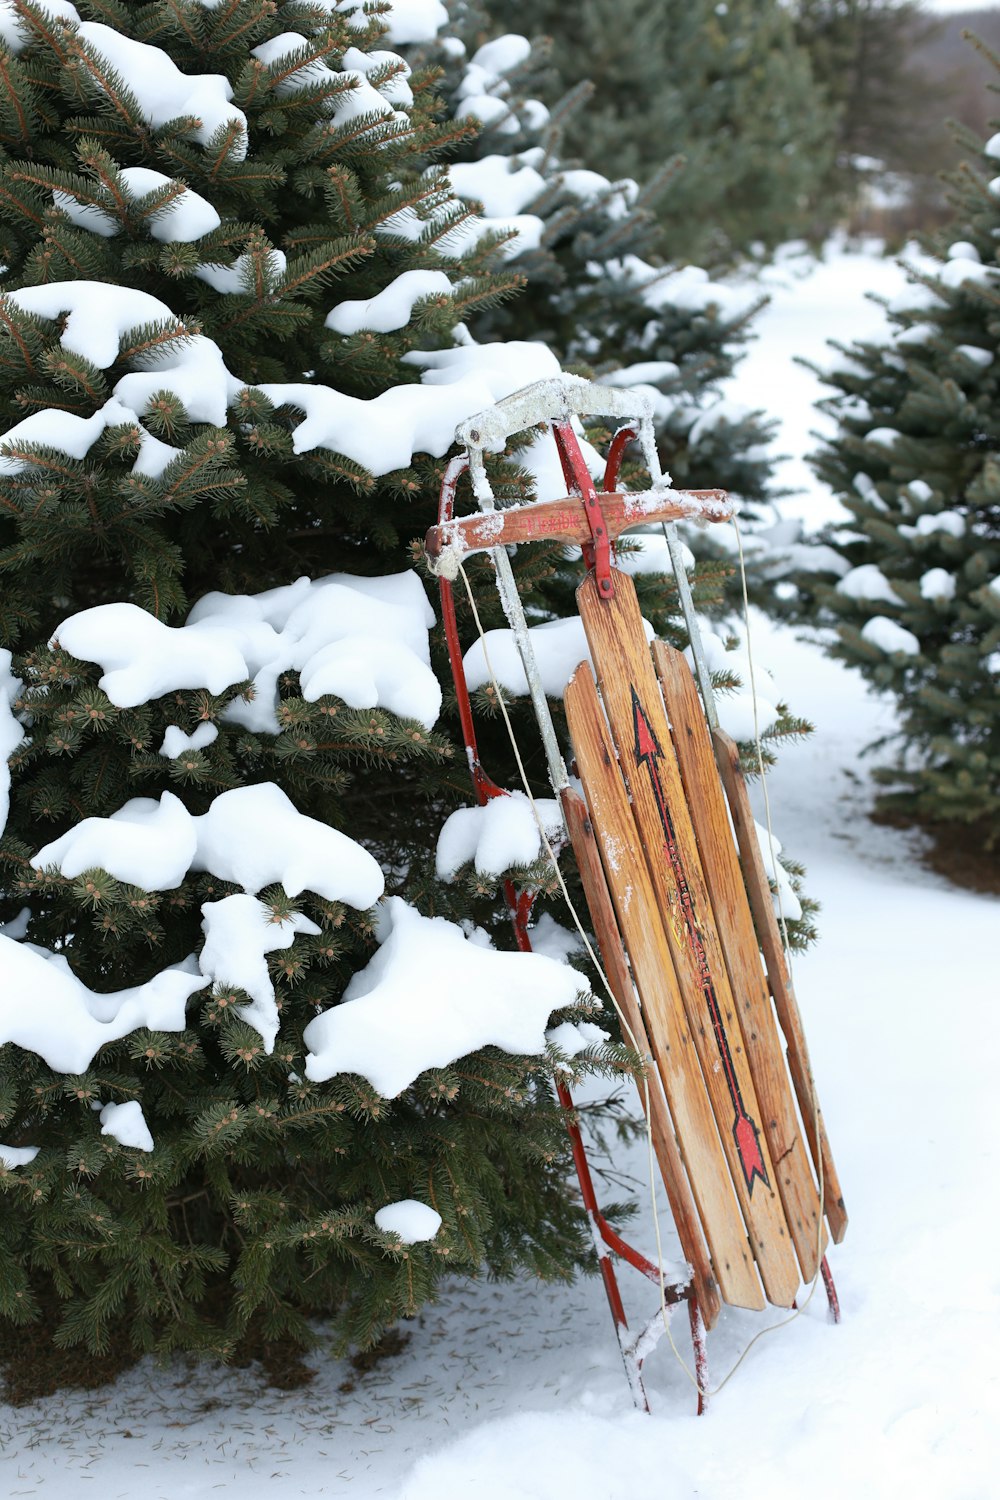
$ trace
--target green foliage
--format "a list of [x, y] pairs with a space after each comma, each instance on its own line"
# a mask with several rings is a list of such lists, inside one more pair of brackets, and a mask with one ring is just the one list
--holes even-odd
[[614, 176], [630, 175], [649, 185], [678, 154], [687, 162], [661, 207], [669, 255], [674, 262], [728, 260], [756, 246], [770, 247], [811, 230], [820, 179], [830, 159], [833, 117], [813, 78], [807, 53], [796, 43], [789, 11], [776, 0], [731, 0], [724, 6], [709, 0], [674, 0], [653, 7], [638, 0], [586, 0], [571, 8], [551, 0], [508, 0], [493, 18], [509, 30], [552, 37], [551, 66], [564, 93], [589, 79], [594, 95], [566, 121], [566, 152], [600, 164]]
[[[237, 1012], [249, 997], [226, 985], [193, 997], [183, 1033], [141, 1031], [102, 1047], [85, 1075], [67, 1077], [11, 1043], [0, 1049], [0, 1138], [41, 1148], [34, 1162], [1, 1172], [0, 1317], [57, 1319], [57, 1342], [230, 1352], [250, 1323], [272, 1338], [308, 1339], [307, 1317], [332, 1316], [341, 1342], [372, 1343], [390, 1322], [419, 1309], [445, 1272], [570, 1276], [590, 1244], [584, 1218], [567, 1192], [568, 1144], [549, 1078], [556, 1056], [515, 1057], [493, 1047], [422, 1076], [393, 1102], [353, 1075], [306, 1080], [302, 1031], [374, 953], [370, 916], [306, 892], [294, 902], [275, 886], [260, 894], [277, 922], [300, 910], [320, 929], [268, 958], [282, 1023], [273, 1053]], [[355, 709], [331, 695], [307, 702], [294, 672], [280, 679], [277, 733], [253, 731], [231, 713], [253, 686], [171, 692], [134, 707], [116, 706], [99, 685], [100, 668], [73, 658], [52, 635], [71, 613], [123, 599], [176, 626], [207, 590], [255, 593], [306, 576], [399, 572], [433, 519], [442, 464], [425, 456], [381, 479], [329, 449], [295, 450], [300, 411], [248, 388], [209, 419], [169, 389], [152, 390], [141, 413], [144, 432], [178, 450], [165, 466], [135, 464], [144, 436], [131, 420], [114, 421], [75, 457], [46, 441], [9, 441], [0, 482], [0, 642], [12, 651], [30, 734], [11, 758], [12, 812], [0, 850], [0, 917], [28, 910], [28, 934], [100, 994], [139, 984], [201, 946], [201, 906], [236, 889], [206, 872], [192, 872], [174, 889], [150, 893], [95, 869], [71, 878], [32, 869], [31, 855], [85, 817], [109, 816], [131, 798], [176, 793], [194, 814], [227, 789], [274, 781], [303, 813], [347, 832], [380, 855], [391, 883], [430, 914], [468, 915], [468, 894], [430, 881], [428, 858], [447, 808], [469, 799], [449, 723], [435, 731], [382, 709]], [[240, 0], [212, 9], [190, 0], [122, 5], [106, 2], [80, 11], [164, 51], [184, 74], [224, 74], [249, 121], [250, 153], [231, 124], [200, 141], [193, 117], [153, 125], [144, 117], [139, 82], [113, 76], [95, 46], [30, 5], [17, 4], [31, 39], [0, 68], [0, 232], [7, 290], [89, 281], [137, 289], [161, 300], [170, 316], [127, 332], [107, 369], [61, 345], [64, 319], [35, 316], [0, 298], [0, 390], [5, 432], [37, 413], [94, 420], [121, 379], [154, 370], [157, 357], [208, 336], [238, 381], [325, 381], [361, 401], [420, 378], [406, 353], [451, 346], [455, 321], [500, 302], [517, 284], [482, 248], [464, 260], [449, 255], [445, 229], [465, 217], [436, 158], [473, 128], [443, 117], [426, 72], [412, 75], [413, 106], [330, 121], [329, 103], [344, 93], [343, 53], [378, 42], [378, 18], [360, 33], [327, 7]], [[446, 271], [453, 294], [425, 301], [406, 328], [343, 340], [324, 325], [332, 304], [367, 299], [412, 268]], [[405, 1246], [373, 1225], [379, 1206], [413, 1196], [435, 1206], [444, 1223], [433, 1243]], [[182, 183], [207, 200], [221, 223], [192, 242], [156, 237]], [[102, 1134], [96, 1104], [139, 1101], [156, 1143], [149, 1154]], [[213, 743], [170, 760], [158, 752], [168, 725], [217, 728]], [[294, 55], [267, 65], [250, 52], [295, 25], [308, 40]], [[149, 167], [170, 181], [135, 193], [122, 172]], [[428, 223], [416, 238], [397, 229], [404, 209]], [[506, 940], [493, 900], [474, 913]], [[387, 91], [399, 69], [391, 63], [368, 76]], [[106, 232], [80, 226], [83, 212], [99, 213]], [[329, 65], [295, 81], [289, 74], [306, 62]], [[597, 1055], [574, 1060], [577, 1072], [607, 1065]]]
[[892, 338], [884, 344], [863, 344], [843, 350], [827, 380], [836, 393], [823, 404], [838, 421], [838, 432], [816, 457], [817, 472], [837, 493], [853, 518], [824, 538], [840, 553], [847, 576], [825, 586], [800, 579], [804, 605], [837, 626], [834, 654], [858, 667], [873, 686], [891, 691], [898, 703], [897, 764], [878, 772], [886, 806], [933, 824], [969, 824], [971, 837], [988, 851], [1000, 841], [1000, 490], [998, 400], [1000, 337], [1000, 275], [997, 268], [998, 205], [996, 167], [997, 136], [992, 137], [979, 156], [953, 178], [954, 216], [931, 264], [910, 270], [910, 288], [891, 305]]

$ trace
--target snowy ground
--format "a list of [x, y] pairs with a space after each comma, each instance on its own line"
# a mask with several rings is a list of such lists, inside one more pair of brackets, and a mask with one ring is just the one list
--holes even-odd
[[[671, 1500], [828, 1500], [908, 1494], [918, 1500], [987, 1500], [996, 1493], [1000, 1396], [992, 1355], [1000, 1345], [995, 1201], [998, 1164], [990, 1057], [998, 1045], [996, 965], [997, 900], [958, 891], [916, 864], [916, 836], [872, 828], [863, 817], [870, 795], [858, 752], [887, 722], [887, 709], [814, 647], [756, 621], [756, 649], [794, 706], [818, 726], [810, 744], [785, 753], [771, 783], [776, 832], [809, 867], [809, 889], [822, 903], [821, 942], [795, 969], [823, 1105], [851, 1217], [846, 1242], [830, 1254], [845, 1316], [840, 1328], [829, 1325], [821, 1293], [792, 1324], [758, 1342], [702, 1420], [694, 1418], [691, 1388], [664, 1340], [646, 1365], [653, 1417], [632, 1412], [600, 1286], [594, 1279], [556, 1290], [535, 1285], [458, 1287], [412, 1327], [406, 1350], [363, 1377], [318, 1358], [315, 1383], [291, 1394], [267, 1390], [252, 1373], [141, 1368], [105, 1391], [61, 1396], [0, 1416], [0, 1495], [69, 1497], [95, 1483], [103, 1499], [199, 1500], [217, 1495], [374, 1496], [419, 1500], [455, 1493], [495, 1500], [572, 1495], [584, 1500], [653, 1495]], [[896, 286], [898, 275], [868, 257], [841, 257], [805, 280], [788, 281], [765, 320], [749, 378], [757, 403], [765, 391], [781, 391], [789, 450], [813, 422], [803, 407], [805, 377], [791, 374], [781, 350], [819, 351], [828, 332], [871, 327], [859, 289]], [[725, 1374], [766, 1318], [727, 1310], [709, 1341], [713, 1379]], [[623, 1272], [632, 1312], [652, 1313], [652, 1288]], [[617, 1164], [641, 1178], [641, 1152]], [[634, 1233], [646, 1247], [652, 1235], [644, 1215]], [[675, 1322], [678, 1348], [688, 1355], [682, 1315]]]
[[[848, 251], [832, 245], [820, 263], [791, 249], [764, 273], [762, 280], [771, 303], [753, 325], [756, 333], [726, 392], [732, 399], [762, 409], [781, 422], [777, 448], [785, 456], [776, 468], [777, 484], [794, 492], [781, 506], [783, 516], [801, 517], [810, 530], [847, 514], [830, 493], [816, 483], [805, 458], [818, 447], [817, 437], [832, 430], [832, 423], [813, 403], [833, 393], [811, 371], [795, 360], [798, 355], [823, 368], [833, 363], [833, 352], [825, 347], [828, 339], [847, 344], [854, 340], [878, 339], [887, 323], [879, 298], [887, 300], [905, 284], [898, 262], [879, 256], [874, 242], [866, 251]], [[908, 259], [919, 261], [916, 251]]]

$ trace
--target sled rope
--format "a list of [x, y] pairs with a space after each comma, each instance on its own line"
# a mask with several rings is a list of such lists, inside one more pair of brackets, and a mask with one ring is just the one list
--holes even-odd
[[[660, 1315], [673, 1355], [693, 1388], [705, 1399], [720, 1394], [759, 1340], [797, 1320], [812, 1300], [820, 1275], [823, 1247], [823, 1224], [825, 1204], [825, 1185], [822, 1158], [818, 1162], [819, 1212], [817, 1222], [817, 1267], [805, 1298], [790, 1315], [756, 1332], [723, 1378], [710, 1389], [704, 1388], [678, 1349], [671, 1331], [667, 1300], [659, 1210], [656, 1198], [656, 1167], [650, 1119], [649, 1080], [644, 1071], [641, 1081], [643, 1097], [650, 1205], [655, 1238], [660, 1290]], [[621, 1008], [570, 895], [529, 784], [521, 753], [501, 688], [491, 662], [484, 629], [466, 569], [460, 560], [457, 567], [463, 582], [484, 657], [485, 666], [498, 703], [523, 788], [529, 802], [543, 846], [554, 871], [565, 904], [590, 961], [608, 997], [634, 1052], [648, 1063]], [[738, 550], [756, 754], [763, 794], [766, 826], [772, 869], [778, 868], [758, 715], [747, 581], [743, 542], [735, 515], [732, 519]], [[791, 980], [792, 962], [780, 885], [775, 877], [779, 922], [785, 959]], [[810, 1086], [814, 1126], [818, 1135], [819, 1115], [817, 1092], [810, 1074]]]

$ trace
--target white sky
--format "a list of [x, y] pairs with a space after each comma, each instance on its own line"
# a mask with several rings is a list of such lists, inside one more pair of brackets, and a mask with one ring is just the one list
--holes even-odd
[[946, 14], [973, 9], [994, 8], [998, 0], [925, 0], [926, 9], [941, 14]]

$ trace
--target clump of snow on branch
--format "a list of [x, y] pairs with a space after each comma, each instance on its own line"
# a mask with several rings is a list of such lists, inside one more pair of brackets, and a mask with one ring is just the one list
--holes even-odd
[[642, 301], [654, 312], [667, 307], [700, 313], [713, 312], [724, 325], [746, 318], [759, 301], [759, 293], [751, 286], [731, 286], [712, 281], [704, 269], [691, 265], [679, 269], [654, 267], [635, 255], [626, 255], [606, 268], [609, 274], [641, 290]]
[[[237, 128], [228, 154], [238, 161], [245, 158], [247, 147], [247, 120], [243, 112], [232, 104], [233, 90], [227, 78], [220, 74], [184, 74], [163, 49], [134, 39], [101, 23], [81, 22], [74, 26], [75, 37], [93, 54], [116, 72], [136, 99], [148, 124], [156, 129], [179, 117], [198, 120], [192, 132], [198, 143], [208, 146], [220, 130], [235, 124]], [[63, 18], [71, 22], [78, 20], [72, 6], [62, 9]]]
[[201, 972], [217, 986], [230, 986], [240, 989], [251, 997], [252, 1005], [236, 1007], [236, 1014], [260, 1033], [267, 1053], [272, 1053], [280, 1024], [274, 989], [267, 967], [266, 954], [291, 947], [298, 932], [317, 936], [322, 929], [300, 912], [278, 921], [266, 905], [250, 895], [233, 894], [219, 901], [202, 903], [205, 943], [198, 959]]
[[94, 607], [70, 617], [58, 627], [53, 640], [79, 660], [98, 663], [102, 667], [101, 688], [117, 707], [133, 707], [173, 691], [203, 688], [216, 695], [248, 679], [253, 682], [253, 698], [229, 705], [225, 717], [257, 732], [277, 733], [278, 678], [287, 671], [299, 671], [302, 696], [309, 702], [334, 694], [354, 709], [382, 707], [431, 728], [440, 713], [441, 688], [430, 666], [428, 632], [435, 618], [417, 574], [409, 571], [377, 579], [336, 573], [313, 581], [308, 578], [252, 596], [211, 593], [197, 602], [184, 626], [171, 628], [137, 606], [124, 602]]
[[782, 851], [782, 843], [764, 827], [755, 821], [754, 826], [765, 870], [773, 889], [772, 896], [775, 913], [787, 921], [799, 921], [802, 916], [802, 909], [788, 873], [778, 857]]
[[[75, 977], [65, 958], [0, 935], [0, 1045], [11, 1043], [38, 1054], [55, 1071], [74, 1075], [86, 1071], [100, 1047], [142, 1027], [175, 1033], [184, 1029], [187, 998], [206, 984], [193, 959], [160, 972], [145, 984], [110, 994], [97, 994]], [[31, 996], [31, 1004], [26, 1006], [24, 996]]]
[[920, 577], [920, 590], [922, 597], [931, 600], [947, 601], [954, 598], [957, 586], [955, 575], [942, 568], [931, 568]]
[[[739, 685], [735, 690], [716, 692], [715, 701], [721, 727], [737, 742], [752, 742], [756, 732], [763, 736], [780, 718], [777, 685], [768, 671], [755, 661], [752, 674], [750, 660], [745, 644], [732, 649], [702, 621], [701, 635], [705, 658], [710, 672], [736, 678]], [[689, 646], [684, 653], [690, 665], [694, 667], [693, 654]], [[754, 694], [751, 689], [751, 680], [756, 686], [756, 726], [754, 711]]]
[[442, 1223], [440, 1214], [428, 1205], [418, 1200], [406, 1199], [385, 1206], [377, 1211], [374, 1216], [375, 1226], [383, 1232], [396, 1234], [405, 1245], [432, 1240], [437, 1235]]
[[[393, 45], [419, 44], [432, 41], [449, 20], [448, 12], [440, 0], [393, 0], [392, 8], [378, 19], [388, 27], [386, 39]], [[347, 17], [356, 30], [365, 30], [370, 20], [364, 9], [364, 0], [313, 0], [314, 4], [331, 13], [338, 13]]]
[[526, 37], [516, 34], [505, 34], [488, 42], [477, 50], [469, 61], [457, 92], [458, 104], [455, 118], [476, 117], [488, 128], [507, 135], [517, 134], [523, 126], [529, 130], [541, 129], [549, 120], [549, 110], [537, 99], [516, 97], [507, 75], [513, 73], [527, 61], [531, 53], [531, 45]]
[[164, 738], [158, 753], [167, 759], [178, 759], [186, 754], [206, 748], [218, 738], [219, 730], [214, 723], [205, 722], [198, 725], [194, 731], [189, 734], [176, 725], [169, 725], [164, 734]]
[[[436, 853], [436, 874], [443, 880], [451, 880], [463, 866], [471, 862], [478, 874], [499, 877], [509, 870], [532, 865], [541, 857], [543, 850], [538, 824], [530, 802], [523, 792], [514, 791], [509, 794], [492, 798], [484, 805], [457, 809], [448, 817], [439, 834]], [[562, 838], [563, 826], [559, 805], [554, 799], [537, 799], [535, 805], [549, 842]]]
[[151, 798], [133, 798], [109, 817], [88, 817], [42, 848], [31, 861], [36, 869], [54, 868], [70, 880], [90, 869], [104, 869], [116, 879], [149, 890], [177, 889], [195, 860], [197, 850], [197, 823], [174, 793], [165, 790], [159, 801]]
[[[338, 70], [331, 69], [325, 61], [314, 57], [314, 46], [306, 36], [289, 30], [251, 49], [251, 55], [270, 68], [279, 69], [300, 53], [304, 60], [302, 66], [286, 72], [275, 84], [274, 91], [279, 98], [332, 79], [343, 81], [344, 87], [327, 101], [326, 107], [334, 124], [338, 127], [361, 117], [406, 119], [395, 111], [387, 98], [367, 81], [369, 62], [365, 54], [354, 48], [348, 49], [343, 59], [347, 66]], [[407, 87], [400, 97], [397, 80], [392, 81], [397, 84], [396, 94], [402, 103], [412, 104], [412, 94]], [[408, 75], [409, 69], [402, 59], [394, 58], [404, 73]]]
[[139, 1102], [134, 1100], [121, 1103], [108, 1103], [100, 1109], [101, 1134], [111, 1136], [122, 1145], [147, 1152], [154, 1151], [154, 1142]]
[[537, 215], [524, 212], [525, 207], [546, 191], [546, 180], [531, 166], [516, 166], [509, 156], [489, 155], [472, 162], [451, 164], [449, 176], [456, 195], [463, 201], [480, 204], [481, 213], [448, 235], [450, 253], [460, 255], [471, 249], [486, 232], [513, 233], [518, 237], [503, 248], [505, 258], [513, 258], [527, 250], [538, 249], [544, 232], [544, 221]]
[[585, 1021], [577, 1022], [565, 1021], [545, 1032], [547, 1042], [568, 1058], [573, 1058], [590, 1049], [601, 1047], [609, 1040], [610, 1034], [606, 1031], [590, 1022]]
[[12, 655], [8, 650], [0, 649], [0, 836], [4, 831], [9, 811], [10, 781], [9, 758], [24, 740], [24, 729], [14, 714], [12, 705], [22, 686], [20, 679], [13, 677], [11, 670]]
[[[219, 214], [205, 198], [186, 187], [148, 215], [148, 225], [151, 236], [162, 243], [189, 243], [215, 230], [222, 223]], [[53, 190], [54, 205], [65, 212], [75, 226], [108, 238], [116, 236], [124, 228], [121, 220], [109, 211], [115, 206], [111, 193], [102, 187], [90, 190], [107, 204], [106, 209], [92, 202], [80, 203], [69, 191]], [[137, 166], [122, 168], [118, 175], [127, 199], [139, 200], [160, 190], [174, 188], [175, 180], [150, 168]]]
[[395, 387], [369, 400], [351, 397], [324, 385], [300, 383], [265, 383], [257, 388], [277, 406], [287, 405], [303, 412], [304, 419], [293, 433], [293, 450], [300, 454], [320, 447], [343, 455], [377, 476], [410, 466], [416, 452], [442, 457], [452, 445], [457, 424], [526, 385], [559, 374], [559, 365], [553, 353], [541, 343], [514, 342], [464, 346], [432, 352], [411, 351], [403, 360], [424, 370], [420, 384]]
[[915, 656], [920, 654], [920, 642], [914, 634], [888, 617], [877, 615], [868, 620], [862, 628], [861, 633], [862, 638], [888, 655], [900, 653]]
[[[16, 474], [31, 460], [25, 449], [43, 445], [82, 460], [107, 427], [129, 423], [137, 429], [142, 445], [135, 471], [159, 476], [179, 451], [143, 430], [140, 418], [156, 395], [166, 390], [176, 397], [190, 421], [224, 426], [228, 411], [247, 387], [226, 367], [220, 348], [209, 338], [189, 332], [162, 300], [137, 289], [81, 280], [21, 289], [7, 294], [12, 308], [61, 323], [60, 345], [103, 369], [119, 358], [122, 340], [134, 327], [156, 325], [171, 334], [159, 347], [142, 355], [140, 367], [119, 379], [107, 404], [87, 419], [54, 409], [34, 413], [0, 436], [0, 470]], [[560, 375], [558, 360], [543, 343], [515, 342], [478, 345], [468, 341], [450, 349], [406, 354], [404, 361], [422, 370], [420, 383], [394, 387], [369, 400], [355, 398], [320, 383], [273, 382], [254, 387], [277, 407], [286, 406], [304, 414], [293, 434], [293, 451], [300, 454], [319, 449], [334, 451], [378, 476], [410, 466], [417, 452], [442, 457], [451, 446], [458, 423], [529, 384]], [[238, 279], [236, 269], [223, 267], [220, 274]]]
[[529, 931], [532, 951], [552, 958], [560, 962], [568, 962], [569, 958], [584, 952], [584, 941], [576, 930], [565, 927], [559, 923], [548, 913], [544, 911]]
[[127, 286], [83, 280], [72, 280], [23, 288], [6, 294], [10, 304], [21, 311], [51, 320], [62, 320], [60, 344], [66, 351], [80, 355], [102, 369], [108, 368], [118, 357], [122, 338], [131, 329], [150, 324], [173, 326], [183, 333], [180, 323], [166, 304], [145, 291]]
[[195, 271], [196, 277], [223, 295], [245, 295], [254, 290], [258, 275], [262, 274], [268, 292], [275, 291], [287, 268], [287, 257], [282, 250], [271, 248], [262, 258], [257, 260], [245, 251], [231, 264], [208, 262], [199, 264]]
[[836, 586], [837, 592], [855, 600], [870, 602], [886, 602], [894, 604], [903, 604], [889, 582], [876, 564], [865, 564], [850, 569], [838, 582]]
[[425, 918], [400, 898], [394, 896], [380, 909], [378, 927], [380, 947], [370, 963], [353, 977], [340, 1004], [322, 1013], [305, 1027], [306, 1077], [320, 1082], [342, 1072], [363, 1075], [384, 1098], [395, 1098], [428, 1068], [442, 1068], [489, 1044], [514, 1054], [540, 1055], [546, 1050], [545, 1028], [552, 1011], [576, 1004], [584, 987], [581, 977], [566, 966], [540, 954], [499, 952], [442, 918]]
[[[746, 565], [759, 577], [770, 580], [779, 579], [791, 573], [825, 573], [840, 577], [849, 571], [850, 564], [830, 546], [804, 539], [805, 527], [802, 519], [791, 517], [744, 533], [741, 537]], [[735, 534], [727, 527], [713, 528], [712, 541], [723, 551], [736, 558], [740, 552]]]
[[[655, 532], [630, 531], [619, 540], [616, 564], [619, 570], [631, 576], [638, 576], [647, 574], [673, 576], [673, 567], [666, 538], [660, 530]], [[696, 567], [696, 559], [690, 548], [685, 543], [679, 542], [685, 572], [690, 572]]]
[[134, 707], [175, 690], [202, 688], [216, 695], [248, 677], [247, 664], [232, 633], [208, 628], [170, 627], [141, 607], [123, 601], [91, 608], [65, 619], [57, 628], [51, 642], [82, 661], [99, 663], [104, 671], [99, 684], [113, 704], [123, 708]]
[[526, 207], [546, 191], [545, 178], [531, 166], [517, 166], [512, 158], [494, 153], [468, 163], [456, 163], [449, 166], [449, 177], [457, 195], [462, 199], [479, 201], [487, 215], [505, 217], [521, 214]]
[[192, 816], [174, 793], [165, 790], [159, 799], [133, 798], [109, 818], [88, 817], [37, 852], [30, 861], [35, 869], [53, 868], [70, 880], [90, 869], [102, 869], [115, 878], [151, 891], [177, 889], [189, 870], [204, 871], [253, 893], [278, 882], [292, 898], [309, 889], [327, 900], [342, 901], [363, 910], [377, 902], [385, 886], [382, 871], [374, 857], [344, 833], [299, 812], [283, 790], [270, 782], [228, 790], [215, 798], [204, 815]]
[[375, 296], [367, 300], [342, 302], [330, 311], [325, 320], [325, 327], [343, 335], [351, 335], [363, 330], [386, 333], [405, 327], [410, 321], [414, 307], [420, 300], [430, 297], [451, 296], [452, 284], [445, 272], [430, 270], [414, 270], [401, 273]]
[[899, 533], [911, 540], [930, 536], [937, 532], [943, 532], [958, 538], [962, 537], [966, 530], [966, 519], [960, 512], [949, 509], [938, 512], [920, 515], [914, 525], [901, 524], [898, 528]]
[[18, 1147], [0, 1144], [0, 1166], [8, 1170], [28, 1164], [33, 1161], [38, 1154], [40, 1148], [34, 1146]]

